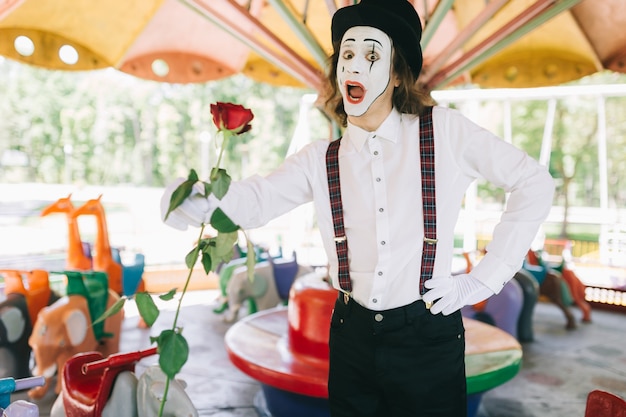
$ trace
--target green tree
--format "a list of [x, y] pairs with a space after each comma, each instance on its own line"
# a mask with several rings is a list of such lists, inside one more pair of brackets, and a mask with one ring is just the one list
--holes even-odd
[[[584, 205], [596, 205], [592, 201], [598, 201], [596, 196], [597, 172], [597, 117], [595, 109], [595, 100], [590, 100], [583, 97], [560, 101], [556, 110], [550, 167], [555, 177], [560, 179], [556, 201], [560, 201], [564, 209], [563, 220], [561, 224], [560, 238], [568, 238], [569, 210], [572, 204], [572, 199], [583, 202]], [[575, 179], [583, 176], [590, 176], [588, 183], [593, 190], [579, 190], [576, 197], [576, 190], [572, 190]], [[590, 168], [596, 166], [595, 172]]]
[[609, 203], [610, 207], [619, 208], [626, 207], [626, 101], [626, 97], [615, 97], [606, 99], [607, 152], [608, 158], [608, 183]]
[[28, 158], [28, 169], [15, 179], [10, 173], [15, 167], [0, 167], [0, 180], [33, 181], [52, 183], [81, 181], [92, 184], [124, 184], [162, 186], [177, 176], [185, 176], [190, 167], [208, 166], [218, 144], [211, 142], [207, 156], [202, 138], [215, 136], [209, 108], [210, 103], [220, 101], [241, 103], [256, 113], [254, 130], [243, 142], [229, 144], [225, 165], [237, 178], [256, 173], [267, 173], [283, 160], [298, 117], [299, 100], [306, 90], [257, 83], [241, 75], [213, 82], [185, 85], [160, 83], [138, 79], [110, 69], [90, 72], [65, 72], [44, 70], [0, 59], [0, 93], [6, 98], [0, 105], [3, 116], [0, 125], [0, 155], [20, 154]]

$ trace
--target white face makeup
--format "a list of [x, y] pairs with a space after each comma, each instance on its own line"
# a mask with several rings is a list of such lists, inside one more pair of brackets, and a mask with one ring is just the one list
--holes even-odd
[[382, 31], [373, 27], [357, 26], [347, 30], [342, 38], [337, 66], [337, 80], [343, 99], [344, 108], [347, 115], [357, 117], [366, 113], [371, 106], [385, 91], [390, 81], [392, 46], [390, 38]]

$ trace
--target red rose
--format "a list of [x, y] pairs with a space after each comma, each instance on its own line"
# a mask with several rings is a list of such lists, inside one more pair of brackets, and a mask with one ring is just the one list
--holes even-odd
[[217, 102], [216, 104], [211, 104], [210, 109], [214, 123], [219, 130], [228, 130], [236, 134], [243, 134], [251, 129], [250, 123], [254, 116], [251, 110], [246, 108], [241, 105], [230, 103]]

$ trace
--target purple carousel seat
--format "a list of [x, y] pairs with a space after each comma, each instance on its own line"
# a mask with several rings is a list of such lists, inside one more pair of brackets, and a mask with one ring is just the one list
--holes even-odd
[[524, 300], [524, 295], [520, 285], [515, 279], [511, 279], [504, 287], [500, 293], [489, 298], [483, 311], [477, 312], [473, 306], [467, 306], [463, 307], [462, 312], [464, 316], [492, 324], [510, 334], [517, 339], [518, 335], [518, 323]]
[[274, 259], [271, 257], [268, 259], [272, 266], [273, 270], [276, 287], [281, 300], [289, 300], [289, 292], [294, 281], [298, 273], [299, 267], [297, 260], [296, 254], [294, 251], [291, 258], [278, 258]]

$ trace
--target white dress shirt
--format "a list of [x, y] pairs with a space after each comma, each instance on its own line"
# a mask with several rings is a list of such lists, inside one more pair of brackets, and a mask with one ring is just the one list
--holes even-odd
[[[423, 238], [419, 136], [419, 118], [415, 115], [401, 114], [394, 110], [375, 132], [368, 132], [348, 123], [339, 151], [340, 176], [350, 271], [353, 287], [352, 295], [357, 302], [372, 310], [383, 310], [406, 305], [420, 298], [419, 285]], [[487, 254], [470, 273], [497, 294], [517, 271], [539, 227], [546, 217], [551, 206], [554, 189], [553, 181], [546, 168], [522, 151], [475, 124], [455, 110], [437, 106], [433, 110], [438, 243], [433, 276], [449, 276], [451, 272], [455, 227], [466, 189], [474, 179], [483, 177], [510, 193], [506, 208], [487, 248]], [[316, 141], [285, 160], [281, 167], [266, 177], [255, 176], [232, 184], [225, 198], [218, 204], [233, 221], [244, 229], [258, 227], [302, 204], [314, 201], [318, 225], [329, 262], [329, 272], [335, 287], [339, 288], [337, 277], [338, 262], [335, 247], [326, 171], [325, 156], [329, 141]]]

